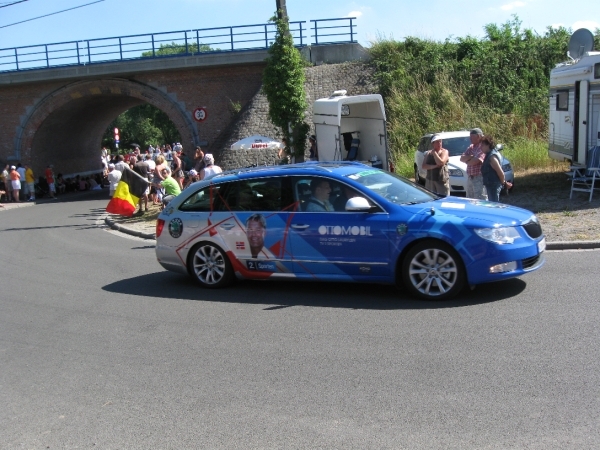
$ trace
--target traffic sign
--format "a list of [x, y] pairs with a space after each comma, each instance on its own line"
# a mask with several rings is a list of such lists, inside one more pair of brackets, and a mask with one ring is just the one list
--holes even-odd
[[199, 107], [194, 110], [193, 115], [194, 119], [198, 122], [203, 122], [207, 117], [207, 112], [205, 107]]

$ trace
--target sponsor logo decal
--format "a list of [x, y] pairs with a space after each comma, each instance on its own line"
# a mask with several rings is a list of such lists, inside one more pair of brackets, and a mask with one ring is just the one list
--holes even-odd
[[408, 227], [407, 226], [406, 224], [398, 224], [396, 230], [397, 234], [401, 236], [405, 235], [407, 232]]
[[241, 241], [236, 241], [236, 249], [239, 250], [245, 250], [245, 242]]
[[356, 236], [372, 236], [370, 230], [370, 226], [350, 226], [346, 227], [342, 226], [327, 226], [323, 225], [318, 228], [319, 235], [330, 235], [341, 236], [345, 235]]
[[181, 219], [177, 218], [174, 219], [170, 221], [168, 226], [169, 234], [174, 238], [178, 238], [182, 235], [183, 227], [183, 223]]
[[249, 260], [251, 261], [246, 261], [246, 263], [248, 270], [257, 271], [277, 272], [277, 267], [275, 262], [265, 261]]

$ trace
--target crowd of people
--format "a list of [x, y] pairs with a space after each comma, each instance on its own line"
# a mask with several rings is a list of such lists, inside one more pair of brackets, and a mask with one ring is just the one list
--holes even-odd
[[124, 170], [130, 169], [149, 181], [148, 188], [139, 201], [138, 215], [148, 211], [148, 202], [162, 207], [175, 196], [192, 183], [222, 172], [221, 168], [216, 165], [212, 154], [205, 154], [200, 146], [196, 147], [192, 158], [185, 153], [181, 144], [177, 143], [172, 146], [168, 145], [154, 147], [150, 146], [146, 151], [142, 152], [139, 147], [135, 146], [133, 152], [125, 155], [109, 155], [107, 149], [103, 148], [101, 157], [104, 174], [107, 180], [111, 198], [114, 194]]
[[[471, 198], [499, 202], [499, 196], [503, 187], [509, 188], [513, 185], [505, 179], [505, 175], [501, 165], [501, 158], [497, 150], [494, 140], [489, 136], [485, 136], [480, 128], [475, 128], [470, 131], [470, 138], [471, 144], [460, 157], [460, 161], [467, 165], [467, 176], [466, 197]], [[448, 196], [450, 191], [448, 167], [449, 153], [443, 146], [441, 135], [434, 135], [431, 140], [432, 149], [427, 152], [423, 161], [422, 168], [427, 170], [426, 183], [426, 188], [442, 196]]]

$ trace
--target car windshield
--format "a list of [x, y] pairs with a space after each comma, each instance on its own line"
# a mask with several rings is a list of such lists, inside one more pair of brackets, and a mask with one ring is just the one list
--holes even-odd
[[400, 205], [407, 204], [412, 204], [428, 202], [437, 198], [434, 194], [414, 184], [408, 180], [395, 174], [376, 169], [370, 169], [347, 175], [347, 178], [356, 181], [371, 191], [383, 197], [389, 201]]
[[462, 137], [444, 138], [442, 144], [444, 148], [448, 150], [450, 156], [457, 156], [462, 155], [471, 144], [469, 136], [464, 136]]

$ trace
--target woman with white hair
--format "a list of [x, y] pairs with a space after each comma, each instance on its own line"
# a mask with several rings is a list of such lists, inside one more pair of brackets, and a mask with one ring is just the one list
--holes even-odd
[[217, 174], [222, 173], [222, 169], [218, 166], [214, 165], [214, 158], [212, 154], [208, 153], [204, 156], [205, 167], [200, 171], [200, 180], [211, 177]]

